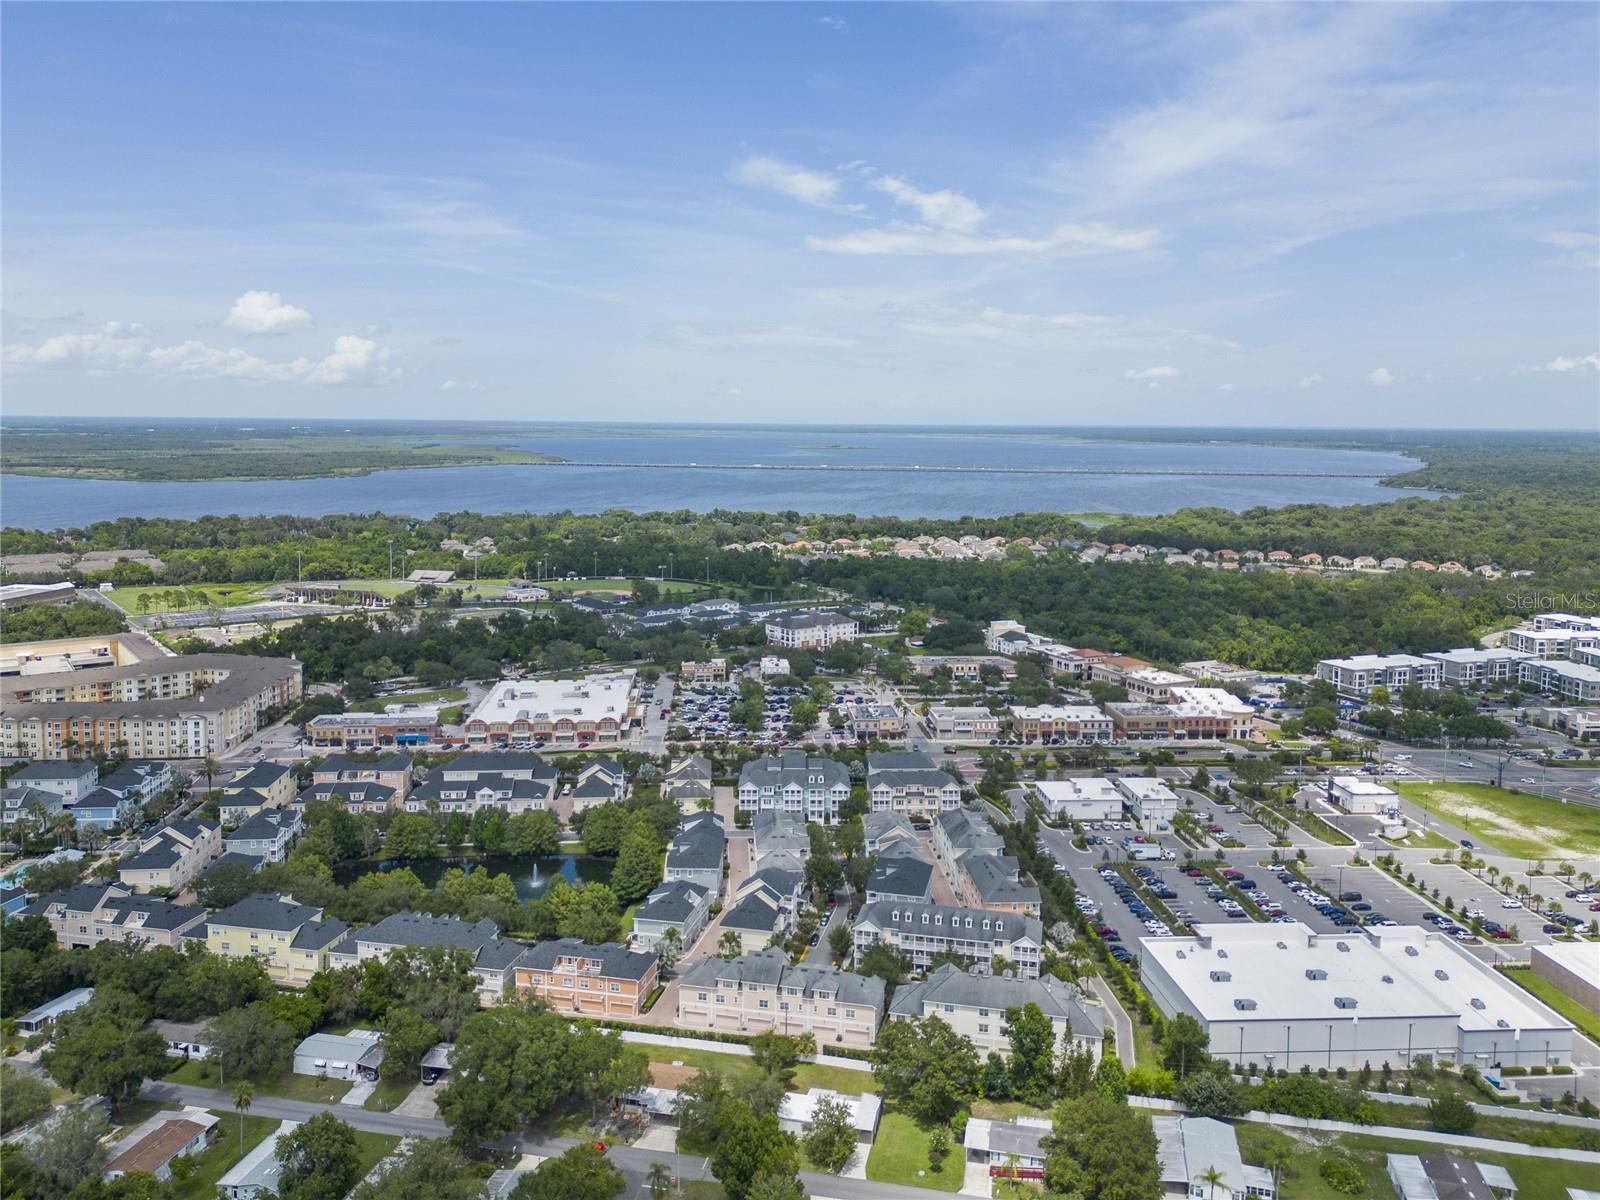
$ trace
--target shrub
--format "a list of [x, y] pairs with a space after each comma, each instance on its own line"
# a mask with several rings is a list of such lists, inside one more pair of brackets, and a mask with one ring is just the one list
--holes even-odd
[[1478, 1114], [1467, 1101], [1454, 1094], [1446, 1094], [1435, 1099], [1429, 1104], [1427, 1112], [1430, 1126], [1437, 1131], [1454, 1134], [1465, 1134], [1470, 1132], [1476, 1122]]
[[1359, 1167], [1354, 1163], [1346, 1159], [1337, 1157], [1327, 1157], [1322, 1160], [1319, 1166], [1319, 1176], [1336, 1192], [1349, 1195], [1362, 1195], [1366, 1189], [1365, 1178]]

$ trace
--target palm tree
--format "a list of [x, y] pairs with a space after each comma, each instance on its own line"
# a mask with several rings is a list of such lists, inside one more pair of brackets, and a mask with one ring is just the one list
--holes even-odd
[[1005, 1169], [1011, 1182], [1015, 1184], [1019, 1176], [1020, 1158], [1018, 1152], [1010, 1151], [1005, 1154]]
[[671, 1190], [672, 1178], [668, 1169], [662, 1164], [658, 1162], [652, 1162], [646, 1176], [646, 1183], [653, 1200], [661, 1200]]
[[1214, 1200], [1217, 1188], [1222, 1185], [1224, 1177], [1220, 1170], [1212, 1165], [1199, 1175], [1199, 1181], [1207, 1186], [1207, 1200]]
[[253, 1085], [246, 1080], [235, 1084], [232, 1093], [233, 1104], [240, 1114], [240, 1151], [242, 1156], [244, 1152], [244, 1119], [245, 1115], [252, 1105], [254, 1092]]
[[724, 958], [730, 959], [738, 957], [741, 947], [741, 940], [737, 932], [725, 929], [719, 942], [719, 954]]
[[206, 780], [208, 797], [213, 787], [213, 778], [218, 769], [218, 764], [214, 757], [207, 755], [203, 761], [201, 768]]

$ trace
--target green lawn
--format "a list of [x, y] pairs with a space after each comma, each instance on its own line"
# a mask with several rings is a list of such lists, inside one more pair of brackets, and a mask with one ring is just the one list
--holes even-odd
[[[229, 607], [262, 602], [265, 583], [240, 583], [236, 584], [148, 585], [119, 587], [104, 595], [119, 607], [130, 614], [155, 614], [198, 610], [213, 606]], [[140, 607], [140, 597], [148, 597], [148, 605]]]
[[1398, 783], [1398, 790], [1406, 798], [1466, 829], [1470, 837], [1518, 857], [1540, 859], [1600, 855], [1600, 821], [1596, 821], [1592, 809], [1485, 784], [1463, 783]]
[[1534, 974], [1531, 968], [1505, 969], [1502, 974], [1532, 994], [1571, 1022], [1593, 1040], [1600, 1043], [1600, 1015], [1588, 1009], [1544, 979]]
[[280, 1125], [280, 1119], [245, 1115], [242, 1147], [240, 1137], [240, 1118], [237, 1112], [225, 1109], [212, 1109], [211, 1113], [219, 1118], [217, 1140], [196, 1159], [195, 1173], [181, 1184], [173, 1182], [173, 1200], [210, 1200], [217, 1195], [216, 1185], [222, 1176]]
[[958, 1141], [951, 1137], [951, 1152], [945, 1158], [942, 1171], [935, 1173], [928, 1166], [928, 1134], [909, 1117], [897, 1112], [887, 1111], [883, 1115], [866, 1164], [867, 1179], [901, 1186], [956, 1192], [961, 1188], [964, 1176], [963, 1152]]
[[[286, 1072], [274, 1079], [252, 1081], [258, 1096], [267, 1095], [288, 1099], [333, 1104], [343, 1097], [352, 1087], [350, 1082], [307, 1076]], [[171, 1082], [216, 1089], [230, 1092], [233, 1084], [220, 1080], [218, 1069], [207, 1063], [193, 1059], [182, 1063], [166, 1077]]]
[[[698, 1049], [640, 1043], [637, 1048], [644, 1050], [651, 1061], [662, 1063], [680, 1062], [688, 1067], [706, 1070], [715, 1070], [730, 1078], [755, 1071], [753, 1060], [744, 1056]], [[874, 1078], [870, 1072], [835, 1066], [801, 1063], [795, 1071], [795, 1089], [802, 1091], [812, 1088], [824, 1088], [851, 1095], [860, 1095], [874, 1086]]]
[[397, 1079], [381, 1079], [374, 1090], [363, 1103], [363, 1108], [373, 1111], [389, 1112], [405, 1099], [419, 1083], [417, 1075], [407, 1075]]
[[368, 1131], [356, 1130], [355, 1135], [361, 1177], [365, 1177], [378, 1162], [392, 1151], [399, 1144], [400, 1138]]
[[422, 691], [379, 696], [357, 702], [349, 706], [349, 711], [382, 713], [387, 705], [396, 704], [418, 704], [457, 701], [465, 700], [466, 694], [462, 688], [444, 688], [430, 691]]
[[1398, 848], [1451, 850], [1455, 848], [1452, 842], [1430, 829], [1424, 836], [1419, 836], [1413, 832], [1412, 836], [1395, 839], [1382, 838], [1385, 844]]

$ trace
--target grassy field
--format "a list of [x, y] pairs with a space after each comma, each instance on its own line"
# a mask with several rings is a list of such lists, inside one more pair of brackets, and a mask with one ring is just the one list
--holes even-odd
[[[124, 611], [136, 615], [192, 611], [213, 607], [230, 607], [258, 603], [265, 599], [262, 590], [271, 585], [264, 583], [240, 583], [236, 584], [155, 585], [125, 586], [104, 595]], [[145, 605], [141, 607], [141, 598], [147, 598]]]
[[[274, 1079], [254, 1082], [256, 1095], [320, 1103], [334, 1103], [343, 1097], [352, 1086], [349, 1082], [308, 1076], [286, 1072]], [[171, 1082], [224, 1090], [231, 1086], [221, 1082], [216, 1068], [200, 1060], [190, 1060], [182, 1063], [166, 1077]]]
[[419, 1083], [418, 1078], [412, 1074], [398, 1079], [380, 1079], [374, 1090], [363, 1103], [362, 1107], [371, 1111], [389, 1112], [405, 1099]]
[[945, 1158], [942, 1171], [935, 1173], [928, 1166], [928, 1134], [909, 1117], [901, 1113], [889, 1111], [884, 1113], [866, 1165], [867, 1179], [901, 1186], [955, 1192], [962, 1186], [964, 1174], [963, 1153], [959, 1144], [952, 1138], [951, 1153]]
[[1534, 974], [1530, 967], [1503, 970], [1504, 976], [1529, 992], [1570, 1021], [1590, 1038], [1600, 1044], [1600, 1015], [1588, 1009], [1544, 979]]
[[349, 711], [379, 713], [383, 712], [388, 704], [418, 704], [463, 701], [466, 696], [465, 690], [457, 688], [445, 688], [436, 690], [394, 694], [375, 697], [349, 705]]
[[172, 1200], [210, 1200], [217, 1195], [217, 1181], [281, 1124], [277, 1118], [245, 1116], [242, 1147], [240, 1137], [240, 1118], [237, 1112], [225, 1109], [214, 1109], [210, 1112], [220, 1120], [216, 1141], [197, 1158], [194, 1174], [181, 1183], [173, 1183]]
[[356, 1130], [355, 1135], [361, 1176], [364, 1177], [380, 1160], [393, 1151], [400, 1141], [399, 1137], [366, 1131]]
[[1425, 836], [1414, 835], [1405, 838], [1393, 839], [1383, 838], [1384, 843], [1397, 848], [1450, 850], [1455, 848], [1453, 842], [1432, 830], [1428, 830]]
[[[744, 1056], [690, 1048], [642, 1044], [638, 1048], [643, 1049], [652, 1062], [669, 1063], [680, 1062], [690, 1068], [719, 1071], [728, 1079], [754, 1071], [753, 1060]], [[875, 1086], [872, 1073], [840, 1067], [801, 1063], [795, 1073], [795, 1090], [803, 1091], [813, 1088], [824, 1088], [851, 1095], [859, 1095]]]
[[1461, 783], [1402, 783], [1397, 784], [1402, 796], [1464, 828], [1471, 837], [1517, 857], [1541, 859], [1600, 855], [1600, 823], [1592, 809], [1485, 784]]

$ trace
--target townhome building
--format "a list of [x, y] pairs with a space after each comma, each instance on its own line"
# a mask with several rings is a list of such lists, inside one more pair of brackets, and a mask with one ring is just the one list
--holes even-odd
[[1428, 653], [1422, 656], [1440, 663], [1442, 684], [1454, 687], [1476, 687], [1487, 683], [1517, 679], [1520, 665], [1531, 657], [1528, 653], [1502, 646], [1483, 648], [1464, 648]]
[[580, 770], [571, 792], [574, 813], [605, 803], [620, 803], [625, 799], [627, 786], [626, 772], [619, 762], [609, 758], [597, 758], [585, 764]]
[[874, 813], [890, 812], [905, 816], [914, 821], [931, 822], [938, 813], [959, 807], [961, 800], [961, 783], [923, 752], [872, 752], [867, 759], [868, 773], [867, 782], [870, 810]]
[[776, 810], [801, 816], [805, 820], [825, 824], [836, 824], [840, 806], [849, 798], [850, 782], [848, 771], [842, 763], [829, 759], [806, 755], [803, 751], [791, 750], [757, 759], [745, 764], [741, 770], [738, 788], [739, 806], [755, 811]]
[[123, 884], [90, 882], [37, 899], [21, 910], [21, 915], [44, 916], [61, 949], [90, 948], [104, 941], [129, 942], [147, 946], [181, 947], [184, 935], [206, 921], [205, 909], [197, 905], [177, 905], [163, 898], [135, 895]]
[[1081, 822], [1115, 820], [1121, 817], [1124, 798], [1112, 780], [1101, 777], [1070, 777], [1062, 780], [1038, 780], [1031, 784], [1032, 790], [1048, 818], [1054, 821], [1069, 820]]
[[932, 895], [933, 866], [904, 846], [897, 846], [888, 853], [878, 856], [869, 872], [865, 890], [867, 903], [883, 901], [914, 903], [930, 903]]
[[264, 809], [286, 807], [295, 800], [297, 786], [294, 772], [286, 766], [269, 762], [259, 762], [238, 772], [221, 786], [220, 815], [224, 825], [234, 825]]
[[26, 786], [7, 786], [0, 789], [0, 823], [8, 828], [20, 822], [33, 824], [35, 828], [42, 828], [48, 825], [55, 819], [63, 816], [67, 810], [62, 797], [58, 794]]
[[1069, 1044], [1086, 1049], [1097, 1063], [1103, 1049], [1105, 1017], [1102, 1006], [1074, 985], [1045, 974], [1027, 977], [1013, 970], [997, 975], [976, 966], [966, 971], [946, 963], [920, 981], [906, 983], [896, 990], [889, 1012], [890, 1019], [903, 1020], [936, 1016], [973, 1042], [981, 1059], [991, 1053], [1009, 1056], [1010, 1046], [1005, 1027], [1005, 1012], [1033, 1003], [1050, 1020], [1055, 1044], [1060, 1048]]
[[656, 887], [634, 912], [632, 930], [632, 945], [640, 949], [656, 950], [669, 929], [676, 929], [680, 953], [692, 947], [704, 931], [710, 917], [710, 906], [716, 894], [701, 885], [684, 879], [667, 880]]
[[884, 901], [863, 904], [852, 927], [853, 951], [857, 964], [870, 947], [881, 943], [906, 956], [917, 970], [924, 970], [940, 954], [956, 954], [981, 971], [987, 971], [996, 958], [1005, 959], [1020, 977], [1033, 978], [1039, 976], [1044, 934], [1040, 919], [1031, 916], [987, 911], [965, 906], [948, 906], [922, 902]]
[[525, 811], [545, 811], [556, 796], [558, 772], [536, 755], [510, 752], [470, 752], [429, 771], [423, 782], [401, 802], [406, 812], [435, 811], [445, 813], [457, 812], [470, 816], [482, 808], [498, 808], [510, 817]]
[[701, 755], [692, 755], [676, 760], [670, 765], [661, 782], [662, 798], [678, 804], [681, 812], [688, 814], [709, 808], [714, 798], [713, 783], [713, 767], [710, 760]]
[[402, 800], [409, 792], [413, 781], [413, 761], [410, 755], [402, 753], [357, 756], [348, 754], [333, 754], [324, 759], [313, 768], [312, 779], [314, 785], [371, 784], [389, 788]]
[[330, 964], [336, 967], [353, 966], [372, 959], [383, 959], [400, 949], [410, 947], [440, 947], [462, 951], [471, 961], [479, 1004], [486, 1006], [501, 1002], [515, 966], [522, 962], [527, 946], [501, 937], [497, 926], [488, 919], [470, 923], [457, 917], [405, 912], [397, 913], [347, 936], [329, 955]]
[[761, 867], [741, 884], [732, 902], [721, 914], [720, 927], [725, 932], [732, 932], [737, 936], [744, 952], [752, 952], [766, 949], [773, 939], [787, 937], [796, 924], [804, 890], [804, 874], [800, 871], [770, 865]]
[[1441, 681], [1441, 664], [1430, 658], [1407, 654], [1369, 654], [1343, 658], [1321, 660], [1316, 667], [1318, 677], [1332, 684], [1339, 693], [1359, 698], [1367, 698], [1375, 687], [1385, 687], [1392, 693], [1411, 683], [1427, 689], [1437, 689]]
[[520, 997], [537, 997], [556, 1011], [591, 1016], [637, 1018], [659, 982], [659, 962], [654, 952], [633, 950], [614, 942], [591, 946], [577, 939], [538, 942], [527, 950], [514, 967], [514, 985]]
[[979, 809], [962, 808], [941, 812], [931, 827], [931, 842], [936, 864], [952, 887], [958, 890], [962, 863], [969, 857], [999, 854], [1004, 850], [1004, 841]]
[[400, 793], [393, 787], [378, 783], [350, 782], [346, 783], [312, 783], [297, 796], [295, 806], [301, 809], [313, 802], [334, 804], [353, 814], [386, 812], [401, 807]]
[[223, 847], [220, 824], [197, 818], [181, 820], [162, 826], [140, 840], [138, 853], [117, 863], [120, 882], [135, 892], [147, 892], [157, 889], [179, 892], [223, 854]]
[[855, 640], [859, 635], [859, 624], [855, 618], [833, 612], [804, 611], [772, 615], [765, 620], [764, 628], [767, 644], [791, 648], [825, 650], [837, 642]]
[[9, 786], [31, 788], [56, 796], [67, 806], [75, 805], [89, 795], [99, 784], [99, 768], [93, 760], [56, 759], [31, 762], [11, 774], [8, 782]]
[[770, 1031], [789, 1036], [810, 1032], [819, 1047], [837, 1045], [864, 1049], [872, 1045], [884, 1014], [886, 990], [884, 980], [811, 964], [792, 965], [781, 951], [763, 951], [729, 959], [701, 959], [684, 971], [678, 994], [676, 1027], [754, 1034]]
[[665, 881], [683, 880], [695, 883], [710, 893], [713, 898], [720, 896], [726, 845], [726, 836], [721, 818], [710, 812], [700, 812], [683, 819], [667, 850], [664, 872]]
[[986, 708], [974, 706], [939, 706], [931, 707], [926, 716], [926, 722], [936, 739], [950, 741], [984, 742], [998, 737], [1001, 727], [1001, 718]]
[[877, 855], [906, 851], [917, 853], [921, 844], [917, 830], [905, 815], [890, 811], [880, 810], [870, 812], [863, 817], [864, 845], [868, 854]]
[[1023, 877], [1018, 860], [1012, 855], [967, 855], [959, 861], [955, 890], [958, 901], [963, 905], [998, 912], [1020, 913], [1038, 916], [1042, 910], [1042, 898], [1039, 889]]
[[1029, 742], [1041, 741], [1082, 744], [1109, 741], [1113, 732], [1112, 719], [1099, 708], [1091, 706], [1037, 705], [1033, 706], [1012, 706], [1008, 711], [1008, 723], [1012, 734]]
[[141, 802], [135, 797], [97, 787], [81, 800], [67, 807], [66, 811], [71, 813], [78, 828], [93, 827], [109, 831], [130, 826], [138, 821], [142, 808]]
[[773, 810], [756, 811], [752, 820], [752, 863], [758, 869], [763, 866], [782, 866], [786, 869], [802, 871], [810, 855], [810, 839], [805, 819], [796, 814]]
[[173, 773], [169, 763], [158, 761], [127, 761], [100, 780], [99, 787], [142, 804], [173, 786]]
[[232, 830], [224, 833], [222, 839], [225, 854], [240, 854], [259, 859], [263, 865], [285, 861], [289, 849], [298, 838], [303, 828], [303, 821], [298, 811], [291, 808], [260, 811]]
[[273, 982], [281, 986], [302, 987], [318, 972], [331, 966], [331, 953], [349, 934], [349, 927], [335, 918], [324, 919], [321, 907], [297, 904], [292, 900], [257, 894], [211, 915], [205, 923], [207, 948], [213, 953], [230, 957], [250, 957], [259, 960]]

